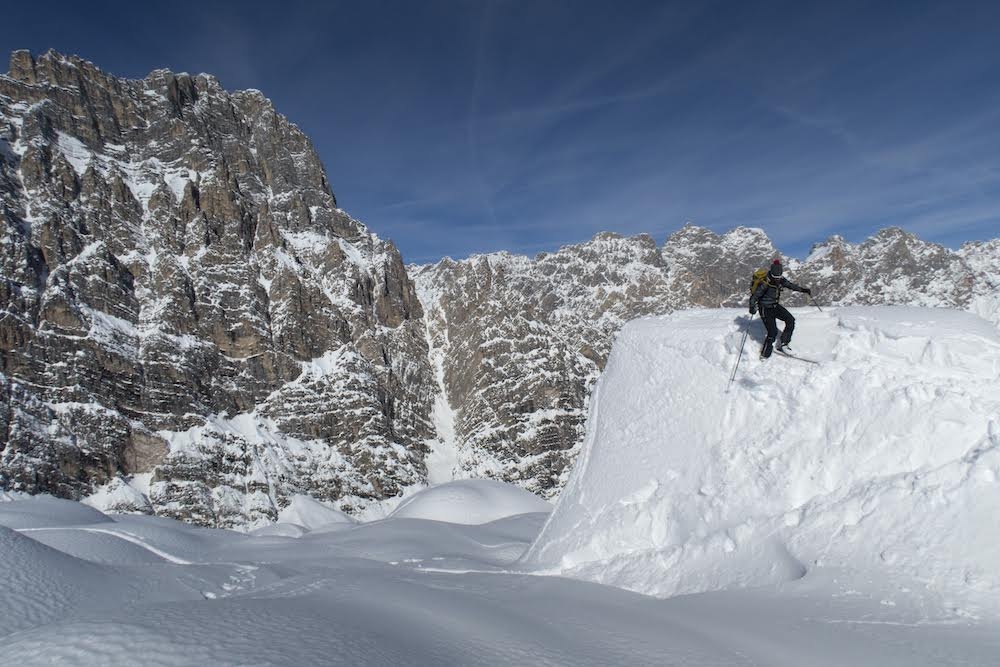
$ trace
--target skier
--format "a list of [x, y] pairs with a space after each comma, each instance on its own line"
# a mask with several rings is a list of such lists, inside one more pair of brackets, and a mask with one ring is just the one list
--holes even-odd
[[789, 311], [779, 303], [781, 290], [785, 288], [811, 295], [811, 289], [801, 287], [782, 277], [782, 266], [779, 259], [775, 259], [772, 264], [765, 279], [751, 295], [749, 309], [751, 315], [756, 314], [759, 305], [761, 318], [765, 325], [767, 333], [760, 355], [762, 359], [770, 357], [773, 344], [778, 335], [776, 320], [781, 319], [785, 325], [776, 348], [779, 352], [786, 348], [790, 349], [790, 343], [795, 325], [795, 319]]

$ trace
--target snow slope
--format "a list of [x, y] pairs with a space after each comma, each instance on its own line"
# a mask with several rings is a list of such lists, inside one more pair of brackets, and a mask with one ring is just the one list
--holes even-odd
[[797, 309], [796, 353], [820, 361], [819, 366], [777, 356], [766, 362], [757, 359], [764, 326], [755, 318], [736, 380], [728, 394], [727, 385], [748, 316], [733, 310], [692, 311], [631, 322], [620, 334], [594, 396], [584, 449], [558, 506], [523, 562], [528, 568], [601, 582], [657, 596], [776, 584], [827, 571], [858, 580], [887, 582], [945, 614], [1000, 614], [1000, 542], [996, 530], [1000, 502], [1000, 332], [973, 314], [949, 310], [900, 307], [855, 307], [824, 311]]
[[[1000, 652], [997, 623], [930, 619], [912, 607], [886, 605], [882, 590], [840, 592], [837, 582], [815, 577], [793, 591], [776, 588], [717, 592], [662, 600], [588, 582], [514, 572], [510, 569], [542, 528], [546, 512], [520, 514], [477, 526], [414, 518], [395, 518], [298, 532], [296, 537], [253, 535], [195, 527], [160, 517], [124, 515], [108, 517], [68, 501], [15, 497], [0, 505], [0, 665], [204, 665], [572, 665], [576, 667], [615, 665], [901, 665], [994, 665]], [[469, 513], [503, 513], [505, 499], [516, 498], [514, 486], [509, 494], [464, 494]]]

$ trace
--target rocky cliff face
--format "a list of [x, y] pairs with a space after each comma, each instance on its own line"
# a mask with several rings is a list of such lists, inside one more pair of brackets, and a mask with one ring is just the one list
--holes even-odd
[[355, 508], [424, 479], [424, 443], [432, 434], [428, 411], [433, 390], [420, 304], [396, 249], [338, 209], [323, 168], [308, 139], [257, 91], [226, 92], [214, 78], [158, 71], [139, 81], [117, 79], [80, 60], [50, 52], [38, 58], [16, 51], [7, 76], [0, 76], [0, 200], [3, 222], [0, 294], [0, 487], [77, 497], [122, 474], [152, 472], [147, 495], [154, 511], [212, 525], [245, 525], [272, 519], [290, 492], [305, 492]]

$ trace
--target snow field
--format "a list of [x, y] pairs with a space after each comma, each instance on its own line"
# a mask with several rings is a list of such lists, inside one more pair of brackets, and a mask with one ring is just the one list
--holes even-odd
[[594, 397], [585, 448], [557, 508], [525, 560], [526, 566], [660, 596], [789, 582], [824, 567], [856, 572], [862, 578], [890, 577], [908, 581], [899, 585], [939, 606], [938, 615], [1000, 613], [1000, 544], [993, 529], [1000, 507], [1000, 336], [993, 326], [971, 314], [941, 309], [858, 307], [825, 311], [800, 309], [793, 346], [797, 354], [821, 361], [819, 366], [777, 356], [765, 362], [756, 359], [764, 329], [755, 318], [737, 378], [729, 394], [727, 384], [748, 317], [737, 311], [694, 311], [631, 322], [620, 335]]
[[[692, 665], [993, 664], [1000, 653], [1000, 635], [992, 624], [929, 624], [907, 609], [880, 605], [877, 599], [816, 577], [794, 591], [733, 591], [660, 600], [613, 588], [559, 577], [531, 576], [509, 570], [540, 531], [548, 513], [515, 514], [479, 526], [412, 518], [392, 518], [330, 530], [325, 522], [292, 538], [203, 529], [152, 516], [105, 516], [66, 500], [15, 497], [0, 504], [0, 609], [0, 664], [299, 665], [303, 664], [368, 665]], [[464, 496], [468, 502], [505, 500], [493, 483], [489, 493]], [[25, 516], [37, 517], [33, 526], [25, 526]]]

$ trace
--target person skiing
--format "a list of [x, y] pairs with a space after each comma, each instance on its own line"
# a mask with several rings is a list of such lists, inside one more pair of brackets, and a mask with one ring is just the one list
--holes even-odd
[[782, 266], [779, 259], [775, 259], [772, 264], [765, 279], [760, 283], [750, 298], [749, 311], [752, 316], [759, 308], [767, 333], [760, 355], [762, 359], [770, 358], [772, 351], [772, 346], [778, 335], [776, 320], [782, 320], [785, 325], [776, 348], [779, 352], [786, 348], [790, 349], [790, 343], [795, 325], [795, 319], [789, 311], [779, 303], [781, 290], [785, 288], [811, 295], [811, 289], [796, 285], [782, 276]]

